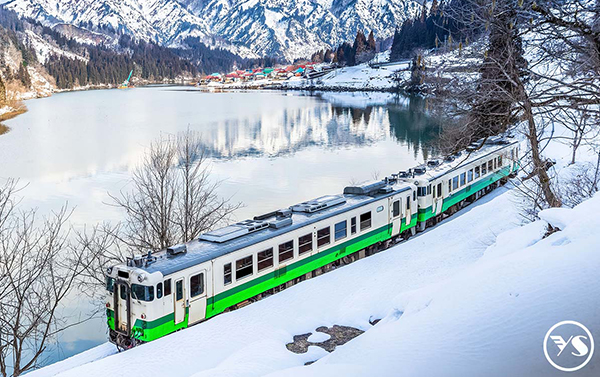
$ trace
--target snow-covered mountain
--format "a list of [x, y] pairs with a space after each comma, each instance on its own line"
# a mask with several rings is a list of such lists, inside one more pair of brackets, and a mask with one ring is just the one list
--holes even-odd
[[344, 41], [353, 39], [359, 29], [369, 32], [373, 30], [376, 37], [386, 38], [392, 35], [395, 27], [408, 17], [416, 13], [421, 5], [411, 0], [166, 0], [11, 0], [6, 6], [23, 16], [32, 18], [49, 25], [64, 23], [97, 30], [113, 30], [118, 33], [128, 33], [138, 38], [155, 41], [168, 46], [178, 46], [186, 36], [198, 37], [210, 46], [221, 46], [250, 57], [252, 52], [259, 56], [281, 56], [290, 59], [307, 56], [319, 48], [332, 47]]

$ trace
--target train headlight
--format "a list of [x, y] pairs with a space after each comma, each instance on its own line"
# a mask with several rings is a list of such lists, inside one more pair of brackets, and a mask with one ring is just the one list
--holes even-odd
[[106, 304], [106, 308], [110, 308], [110, 303], [107, 302]]
[[108, 275], [111, 275], [113, 270], [113, 269], [112, 267], [108, 267], [106, 270]]
[[143, 312], [141, 315], [141, 318], [145, 320], [146, 318], [146, 316]]
[[142, 283], [145, 279], [145, 275], [141, 275], [141, 274], [137, 276], [137, 279], [139, 283]]

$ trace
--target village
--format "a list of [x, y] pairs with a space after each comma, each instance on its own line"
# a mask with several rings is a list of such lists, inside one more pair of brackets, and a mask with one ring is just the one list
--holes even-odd
[[255, 84], [267, 84], [276, 81], [296, 80], [307, 79], [315, 79], [323, 76], [337, 68], [338, 64], [310, 63], [301, 64], [293, 64], [285, 66], [260, 68], [242, 70], [237, 69], [225, 74], [216, 72], [204, 77], [198, 82], [197, 86], [212, 86], [224, 84], [241, 84], [251, 82]]

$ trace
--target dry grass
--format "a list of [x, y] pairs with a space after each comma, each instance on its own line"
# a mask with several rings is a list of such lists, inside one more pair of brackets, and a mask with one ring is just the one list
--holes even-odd
[[7, 133], [10, 129], [9, 127], [1, 123], [7, 120], [12, 119], [21, 114], [25, 113], [27, 110], [26, 106], [24, 104], [20, 103], [17, 108], [4, 114], [0, 115], [0, 135]]

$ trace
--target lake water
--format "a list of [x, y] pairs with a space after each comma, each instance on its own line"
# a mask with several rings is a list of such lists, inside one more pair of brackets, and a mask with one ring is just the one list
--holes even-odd
[[[106, 204], [109, 194], [127, 190], [131, 172], [140, 161], [151, 142], [191, 129], [199, 132], [204, 146], [209, 153], [213, 179], [222, 181], [220, 194], [244, 205], [235, 215], [238, 221], [326, 194], [340, 193], [348, 183], [369, 180], [413, 167], [424, 160], [433, 151], [432, 143], [439, 131], [438, 123], [426, 115], [424, 99], [407, 98], [385, 93], [326, 93], [313, 95], [297, 92], [233, 92], [211, 93], [184, 87], [147, 87], [127, 90], [105, 90], [57, 94], [50, 98], [27, 101], [28, 112], [6, 123], [12, 130], [0, 137], [0, 179], [15, 177], [28, 186], [21, 192], [23, 208], [38, 207], [42, 213], [58, 208], [66, 202], [76, 208], [71, 219], [74, 226], [122, 220], [122, 212]], [[60, 346], [51, 357], [51, 361], [61, 359], [105, 341], [106, 337], [104, 318], [69, 329], [61, 338]], [[75, 298], [70, 305], [77, 310], [85, 310], [86, 304]]]

